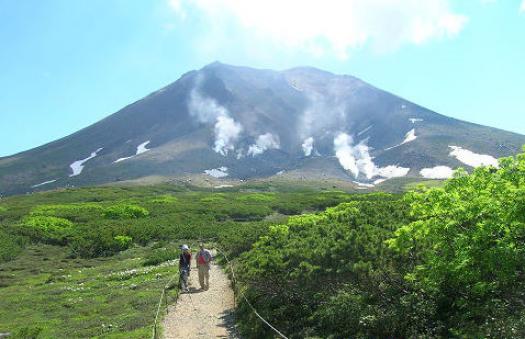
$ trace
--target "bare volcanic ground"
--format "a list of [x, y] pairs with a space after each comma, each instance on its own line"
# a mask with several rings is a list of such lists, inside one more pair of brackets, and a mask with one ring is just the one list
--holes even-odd
[[180, 294], [176, 305], [169, 306], [168, 313], [164, 320], [164, 338], [239, 338], [234, 326], [234, 320], [233, 316], [234, 308], [234, 294], [229, 280], [224, 272], [218, 266], [213, 264], [210, 274], [210, 288], [206, 291], [200, 290], [197, 270], [192, 270], [189, 281], [190, 293], [184, 293]]

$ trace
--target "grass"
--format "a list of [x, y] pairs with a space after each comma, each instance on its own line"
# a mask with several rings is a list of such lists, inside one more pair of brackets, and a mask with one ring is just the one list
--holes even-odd
[[[143, 266], [144, 257], [153, 251], [150, 247], [136, 247], [109, 258], [85, 259], [69, 259], [67, 250], [62, 247], [46, 245], [29, 246], [17, 259], [0, 265], [0, 332], [10, 332], [16, 337], [61, 338], [95, 337], [116, 338], [147, 338], [151, 336], [156, 308], [162, 287], [173, 275], [177, 274], [177, 268], [170, 262], [148, 267]], [[168, 297], [171, 302], [177, 297], [177, 289], [168, 292]]]

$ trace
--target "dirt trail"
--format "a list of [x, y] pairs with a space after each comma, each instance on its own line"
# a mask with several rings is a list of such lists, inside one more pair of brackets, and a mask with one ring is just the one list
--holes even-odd
[[235, 330], [233, 314], [234, 308], [234, 295], [228, 278], [218, 265], [212, 264], [210, 275], [210, 288], [206, 291], [201, 290], [198, 281], [198, 273], [196, 269], [192, 270], [189, 281], [190, 292], [180, 294], [176, 305], [169, 306], [169, 313], [165, 318], [163, 324], [165, 338], [239, 338]]

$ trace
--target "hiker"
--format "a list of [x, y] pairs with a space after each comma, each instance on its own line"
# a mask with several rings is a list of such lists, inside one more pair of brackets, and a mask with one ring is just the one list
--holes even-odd
[[205, 248], [203, 243], [199, 244], [200, 250], [197, 254], [196, 259], [196, 263], [198, 270], [199, 282], [202, 290], [209, 290], [209, 272], [211, 268], [211, 261], [213, 260], [213, 256], [209, 250]]
[[181, 247], [182, 253], [180, 254], [179, 261], [179, 269], [181, 281], [181, 289], [186, 292], [189, 292], [188, 284], [188, 280], [191, 269], [191, 253], [189, 248], [188, 245], [184, 244]]

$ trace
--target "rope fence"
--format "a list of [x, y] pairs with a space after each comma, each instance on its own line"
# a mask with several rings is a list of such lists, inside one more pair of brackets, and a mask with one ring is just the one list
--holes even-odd
[[[226, 254], [218, 245], [213, 246], [220, 252], [225, 259], [230, 269], [232, 276], [233, 287], [234, 295], [234, 304], [237, 305], [237, 294], [239, 294], [256, 316], [267, 326], [276, 333], [279, 337], [285, 339], [289, 338], [276, 328], [268, 321], [263, 317], [260, 314], [250, 302], [244, 293], [241, 289], [237, 289], [237, 281], [234, 269], [232, 264]], [[173, 281], [178, 275], [172, 277], [164, 286], [161, 293], [158, 304], [154, 322], [153, 330], [152, 339], [157, 339], [159, 333], [158, 329], [159, 317], [162, 304], [163, 300], [165, 301], [166, 313], [168, 314], [169, 307], [168, 309], [167, 301], [166, 292], [173, 282]], [[208, 240], [210, 239], [203, 239], [200, 241]], [[209, 238], [212, 239], [217, 239], [215, 238]]]
[[152, 339], [157, 339], [158, 333], [158, 324], [159, 316], [163, 300], [165, 301], [166, 312], [168, 313], [168, 307], [167, 302], [166, 291], [171, 285], [176, 276], [173, 276], [164, 286], [162, 290], [157, 309], [155, 317], [153, 330]]
[[[234, 295], [235, 295], [238, 291], [244, 300], [257, 317], [280, 337], [284, 339], [288, 339], [284, 334], [272, 325], [264, 318], [261, 316], [255, 308], [249, 301], [241, 289], [237, 289], [236, 287], [237, 281], [235, 276], [235, 272], [232, 265], [227, 256], [218, 246], [215, 246], [224, 257], [229, 266], [232, 273], [232, 278], [234, 286], [233, 285]], [[235, 300], [237, 299], [235, 296]]]

